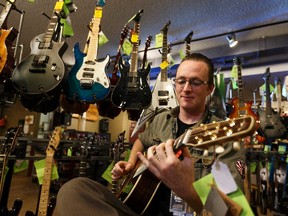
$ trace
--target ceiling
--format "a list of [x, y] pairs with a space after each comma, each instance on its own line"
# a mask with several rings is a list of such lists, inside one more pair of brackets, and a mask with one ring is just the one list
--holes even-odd
[[[185, 48], [183, 42], [188, 33], [194, 32], [191, 44], [191, 51], [196, 52], [201, 52], [212, 58], [222, 66], [226, 63], [227, 59], [231, 56], [239, 54], [246, 54], [247, 58], [253, 63], [260, 63], [259, 59], [262, 58], [264, 62], [271, 61], [283, 61], [287, 60], [287, 53], [288, 41], [288, 0], [242, 0], [238, 1], [224, 0], [180, 0], [176, 1], [166, 0], [159, 0], [155, 1], [149, 0], [107, 0], [103, 8], [103, 15], [101, 21], [101, 29], [109, 40], [109, 42], [98, 48], [97, 60], [103, 58], [108, 54], [113, 58], [117, 53], [121, 32], [124, 26], [140, 9], [144, 10], [140, 23], [140, 40], [144, 42], [149, 35], [154, 37], [170, 19], [171, 23], [168, 32], [168, 42], [172, 44], [172, 54], [173, 58], [176, 62], [180, 62], [179, 51]], [[18, 0], [14, 3], [19, 11], [24, 11], [22, 29], [18, 43], [24, 45], [22, 58], [26, 57], [30, 52], [30, 41], [36, 36], [45, 32], [49, 21], [41, 12], [45, 12], [48, 16], [52, 15], [53, 9], [56, 1], [46, 0], [34, 0], [34, 2], [26, 0]], [[83, 49], [88, 33], [88, 25], [94, 13], [94, 9], [97, 1], [79, 0], [73, 0], [77, 8], [76, 12], [70, 14], [71, 21], [74, 33], [74, 37], [64, 38], [69, 46], [63, 57], [65, 62], [70, 65], [74, 64], [73, 47], [76, 42], [80, 42], [82, 49]], [[147, 56], [148, 61], [152, 63], [152, 67], [158, 67], [161, 56], [157, 49], [153, 48], [155, 44], [153, 39]], [[12, 10], [8, 18], [8, 27], [14, 26], [18, 30], [21, 16], [19, 12]], [[236, 32], [236, 36], [240, 43], [234, 48], [229, 48], [225, 36], [232, 32]], [[139, 52], [140, 58], [145, 43], [142, 42], [139, 48]], [[0, 0], [0, 3], [6, 4], [6, 0]], [[283, 23], [275, 25], [268, 26], [276, 23]], [[133, 27], [133, 21], [129, 24]]]

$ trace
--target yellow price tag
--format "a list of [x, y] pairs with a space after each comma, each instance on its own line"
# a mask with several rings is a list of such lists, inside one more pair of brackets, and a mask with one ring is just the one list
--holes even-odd
[[169, 64], [166, 60], [164, 61], [160, 64], [160, 67], [162, 70], [168, 67]]
[[97, 18], [102, 18], [102, 9], [97, 8], [94, 13], [94, 17]]
[[62, 10], [63, 6], [64, 6], [64, 2], [57, 1], [59, 2], [56, 2], [54, 9], [55, 10]]
[[133, 43], [137, 43], [139, 38], [139, 35], [135, 33], [133, 33], [131, 37], [131, 42]]

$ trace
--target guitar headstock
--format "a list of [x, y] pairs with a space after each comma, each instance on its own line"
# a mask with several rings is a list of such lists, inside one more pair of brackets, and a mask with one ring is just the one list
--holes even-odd
[[48, 144], [46, 151], [46, 155], [49, 156], [53, 156], [57, 148], [60, 143], [62, 131], [62, 128], [59, 126], [57, 126], [53, 131], [52, 135]]
[[190, 44], [193, 36], [193, 31], [192, 31], [186, 36], [185, 41], [186, 44]]
[[151, 44], [152, 38], [152, 37], [150, 34], [146, 39], [145, 48], [149, 48]]
[[170, 19], [161, 30], [161, 31], [163, 34], [167, 34], [169, 26], [170, 26], [171, 22]]
[[238, 66], [241, 66], [243, 61], [242, 57], [236, 57], [233, 59], [233, 63]]
[[119, 134], [114, 145], [113, 146], [112, 151], [113, 149], [113, 155], [114, 155], [113, 157], [115, 162], [118, 161], [119, 161], [120, 154], [123, 153], [124, 149], [125, 132], [126, 131], [123, 131], [123, 132]]
[[269, 81], [270, 77], [270, 67], [267, 67], [265, 72], [263, 76], [264, 81], [267, 82]]
[[5, 134], [4, 142], [0, 147], [0, 154], [8, 155], [12, 152], [13, 152], [16, 146], [17, 141], [17, 137], [19, 136], [22, 131], [22, 127], [20, 126], [16, 127], [12, 127], [7, 130]]
[[175, 150], [179, 149], [184, 146], [188, 146], [200, 148], [207, 149], [212, 146], [218, 145], [222, 145], [229, 141], [238, 141], [239, 138], [243, 138], [247, 136], [251, 135], [255, 132], [256, 128], [256, 123], [255, 119], [251, 116], [242, 116], [242, 117], [216, 122], [211, 123], [202, 125], [200, 127], [189, 129], [182, 135], [176, 140], [174, 146]]
[[94, 136], [90, 136], [86, 138], [85, 139], [81, 144], [80, 149], [80, 151], [81, 157], [86, 158], [84, 157], [88, 157], [90, 152], [91, 152], [93, 145], [94, 142], [96, 138], [97, 133], [96, 132], [92, 135]]

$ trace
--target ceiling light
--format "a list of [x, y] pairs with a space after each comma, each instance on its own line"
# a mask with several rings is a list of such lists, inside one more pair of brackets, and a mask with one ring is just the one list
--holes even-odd
[[227, 41], [228, 39], [229, 45], [231, 48], [237, 45], [238, 43], [238, 41], [237, 41], [234, 33], [232, 33], [227, 36], [226, 37]]

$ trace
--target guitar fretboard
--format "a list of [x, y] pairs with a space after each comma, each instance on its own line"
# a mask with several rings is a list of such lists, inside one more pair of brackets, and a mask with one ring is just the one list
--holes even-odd
[[[164, 32], [163, 33], [163, 37], [162, 52], [162, 62], [167, 61], [168, 46], [167, 39], [167, 31], [166, 31]], [[166, 67], [162, 69], [161, 67], [161, 81], [163, 82], [167, 82], [167, 67]]]
[[7, 3], [0, 16], [0, 27], [2, 30], [3, 26], [4, 22], [5, 22], [8, 15], [11, 9], [12, 5], [10, 2], [7, 2]]
[[0, 154], [0, 178], [1, 176], [0, 183], [0, 199], [2, 198], [3, 186], [4, 186], [5, 176], [5, 168], [7, 157], [5, 154]]

